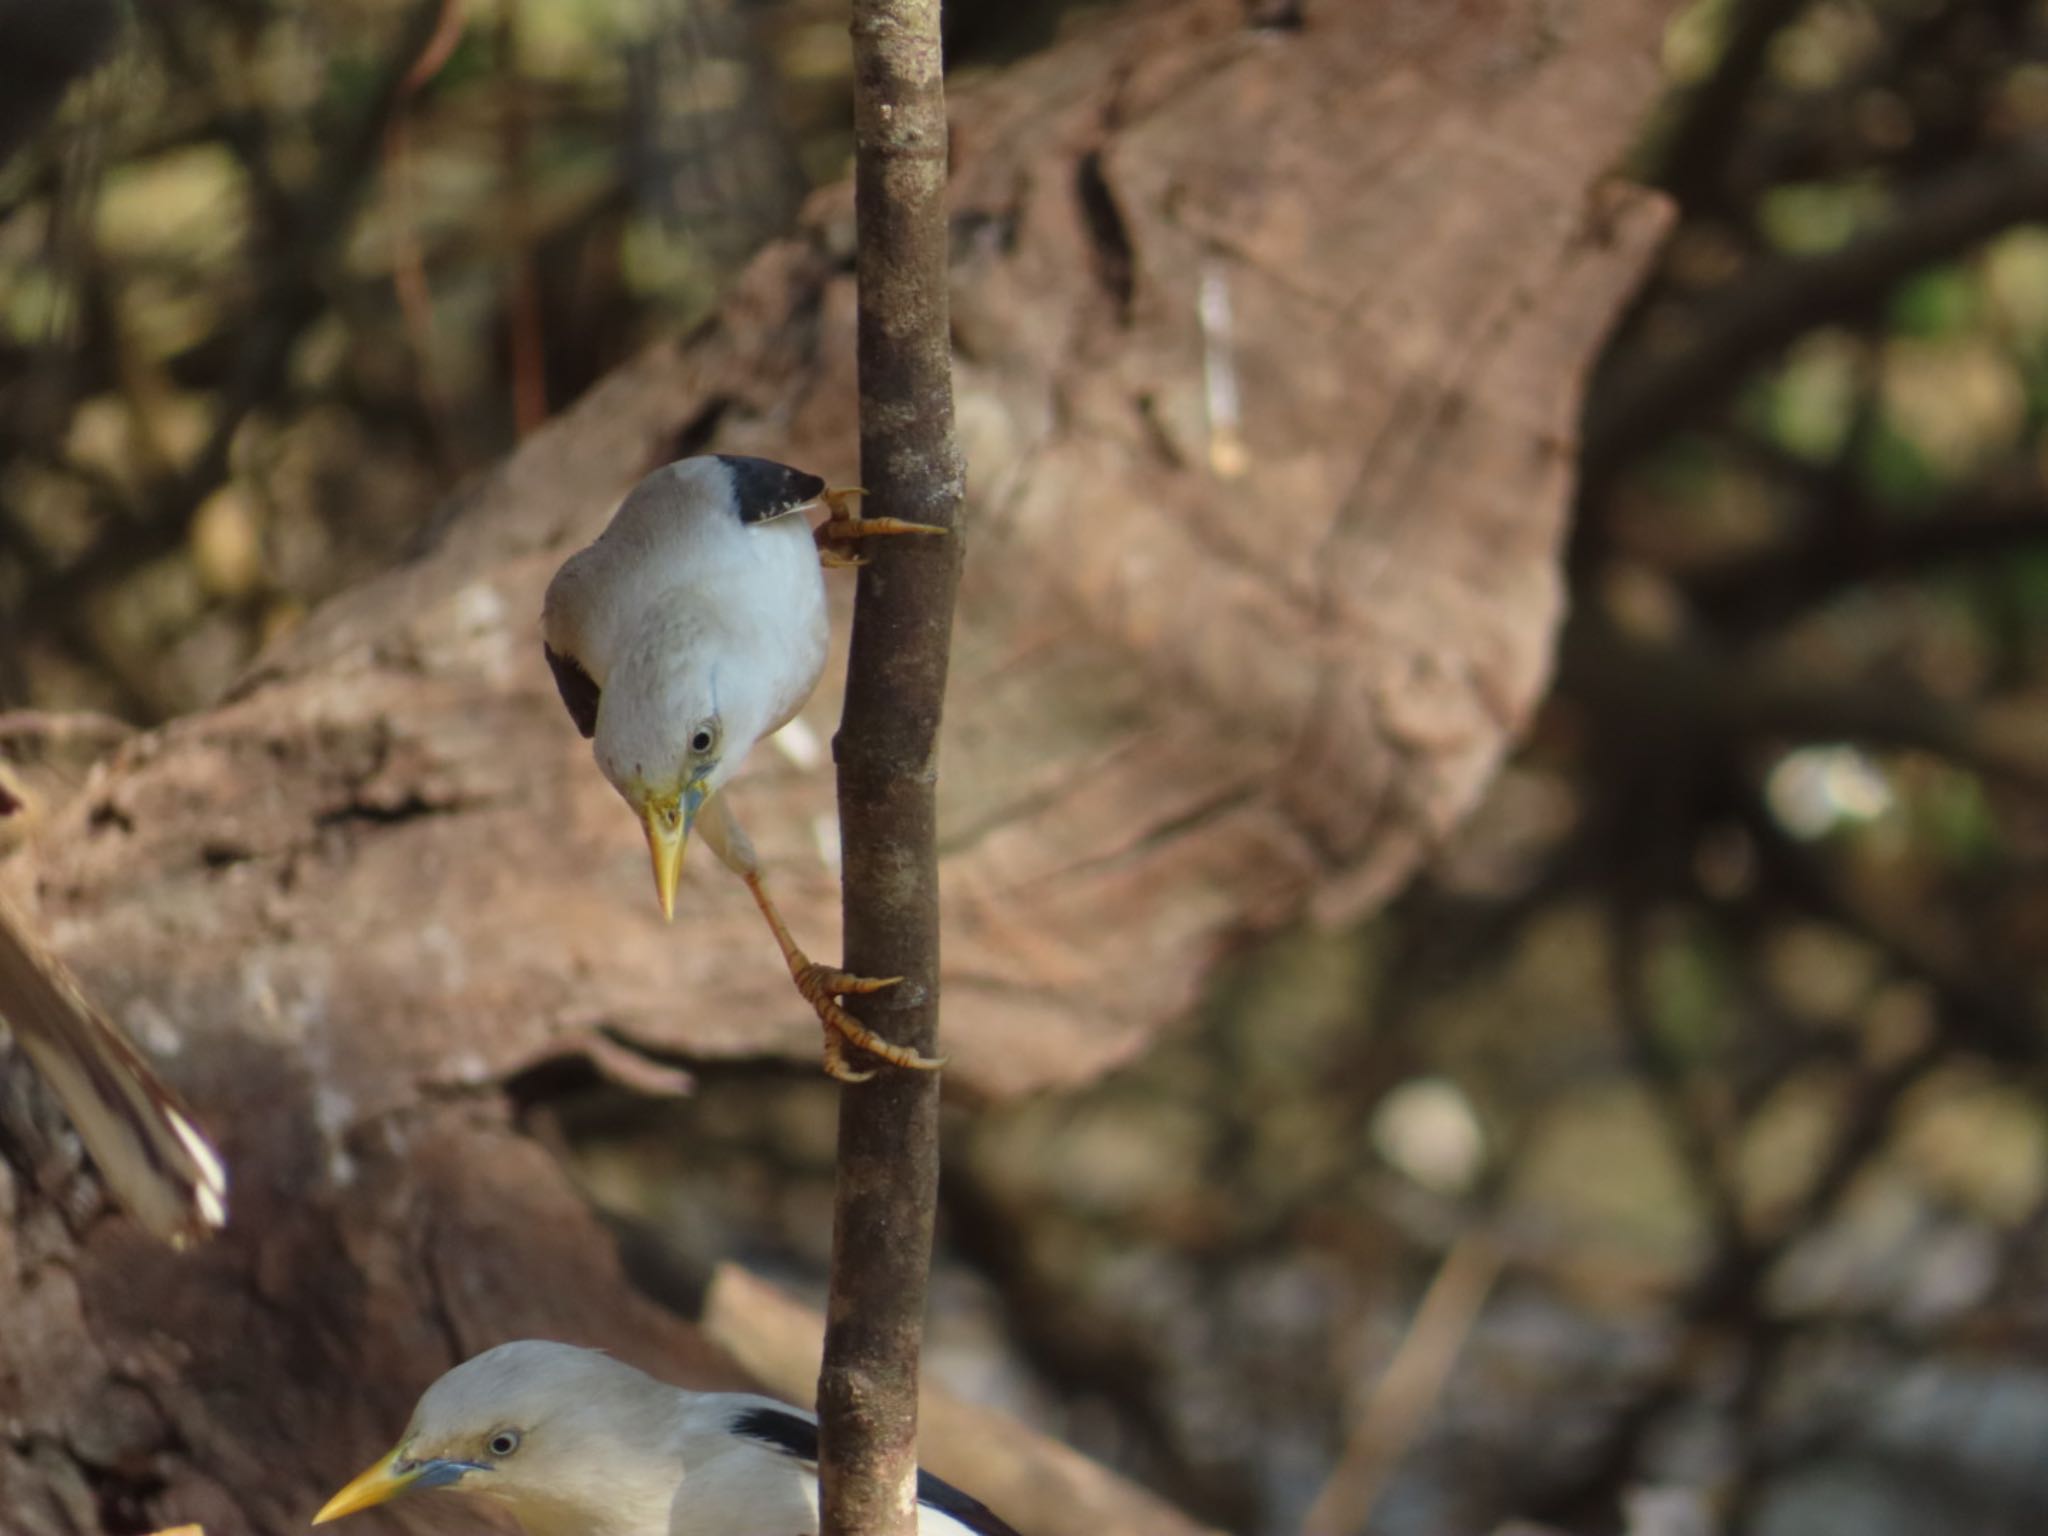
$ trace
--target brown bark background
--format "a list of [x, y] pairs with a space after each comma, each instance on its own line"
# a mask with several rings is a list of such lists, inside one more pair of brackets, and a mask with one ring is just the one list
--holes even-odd
[[[1662, 4], [1370, 3], [1312, 6], [1302, 31], [1252, 31], [1235, 3], [1159, 0], [956, 94], [953, 331], [974, 550], [956, 632], [940, 816], [951, 1086], [962, 1099], [1059, 1088], [1106, 1072], [1181, 1018], [1232, 938], [1305, 910], [1356, 914], [1384, 898], [1470, 805], [1544, 686], [1561, 599], [1558, 563], [1582, 376], [1666, 221], [1660, 202], [1609, 180], [1653, 93]], [[201, 1254], [173, 1258], [92, 1209], [9, 1063], [0, 1238], [0, 1525], [28, 1536], [195, 1518], [214, 1536], [298, 1528], [326, 1488], [388, 1443], [418, 1388], [459, 1355], [525, 1332], [583, 1339], [701, 1385], [737, 1375], [687, 1324], [634, 1297], [591, 1217], [513, 1115], [505, 1086], [539, 1063], [578, 1052], [630, 1079], [644, 1063], [815, 1055], [816, 1038], [736, 881], [693, 877], [672, 931], [652, 914], [634, 831], [552, 698], [534, 631], [541, 584], [646, 467], [691, 450], [762, 452], [851, 480], [854, 443], [849, 201], [830, 192], [740, 280], [710, 326], [641, 357], [453, 501], [416, 558], [322, 608], [217, 708], [123, 743], [4, 865], [4, 880], [99, 999], [179, 1083], [233, 1167], [233, 1228]], [[811, 748], [763, 749], [736, 794], [799, 936], [821, 951], [834, 927], [828, 687], [808, 710]], [[1242, 403], [1242, 474], [1206, 417], [1203, 368], [1229, 370]], [[400, 1508], [390, 1527], [424, 1529], [455, 1517]]]

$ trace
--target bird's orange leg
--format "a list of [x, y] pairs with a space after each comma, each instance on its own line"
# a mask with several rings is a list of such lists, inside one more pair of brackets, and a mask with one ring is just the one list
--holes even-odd
[[848, 552], [845, 546], [861, 538], [881, 535], [914, 534], [944, 535], [948, 530], [939, 526], [916, 523], [894, 518], [865, 518], [854, 503], [866, 493], [858, 487], [827, 489], [820, 497], [830, 515], [814, 529], [814, 537], [823, 563], [828, 567], [839, 568], [864, 564], [861, 558]]
[[799, 947], [765, 889], [758, 871], [742, 871], [742, 876], [775, 937], [798, 991], [809, 1002], [826, 1028], [823, 1059], [824, 1070], [833, 1077], [849, 1083], [869, 1080], [875, 1073], [856, 1069], [845, 1061], [844, 1044], [849, 1043], [895, 1065], [912, 1070], [933, 1071], [943, 1066], [943, 1058], [930, 1058], [883, 1038], [849, 1015], [836, 999], [844, 995], [873, 993], [899, 983], [902, 978], [864, 978], [811, 961]]

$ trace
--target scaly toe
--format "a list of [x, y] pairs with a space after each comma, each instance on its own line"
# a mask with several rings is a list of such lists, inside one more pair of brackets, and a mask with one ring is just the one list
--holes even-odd
[[884, 535], [919, 534], [944, 536], [948, 530], [942, 526], [919, 523], [892, 517], [860, 517], [849, 531], [853, 537]]
[[944, 1058], [928, 1058], [907, 1047], [888, 1040], [862, 1024], [834, 1002], [819, 1011], [821, 1018], [829, 1029], [837, 1032], [845, 1042], [905, 1070], [936, 1071], [945, 1065]]
[[[910, 1070], [935, 1071], [944, 1066], [944, 1058], [929, 1058], [886, 1039], [848, 1014], [836, 1000], [840, 995], [873, 993], [898, 984], [903, 978], [864, 978], [811, 962], [795, 974], [795, 985], [830, 1031], [835, 1031], [845, 1042], [897, 1066]], [[829, 1055], [826, 1070], [832, 1070]]]
[[876, 1074], [875, 1070], [856, 1070], [846, 1060], [841, 1036], [828, 1026], [825, 1033], [822, 1068], [827, 1075], [843, 1083], [857, 1084], [871, 1080]]
[[805, 967], [797, 979], [798, 989], [815, 1003], [821, 1000], [850, 994], [857, 995], [871, 994], [899, 984], [902, 977], [865, 978], [813, 962]]
[[864, 995], [876, 993], [900, 984], [903, 977], [868, 978], [836, 973], [832, 990], [837, 995]]

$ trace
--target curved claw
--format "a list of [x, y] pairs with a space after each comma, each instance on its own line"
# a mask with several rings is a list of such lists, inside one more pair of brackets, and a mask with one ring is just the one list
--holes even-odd
[[843, 1083], [857, 1084], [869, 1081], [877, 1075], [877, 1069], [857, 1070], [846, 1061], [844, 1044], [840, 1035], [828, 1028], [825, 1033], [822, 1066], [825, 1074]]
[[[826, 1071], [845, 1081], [859, 1081], [865, 1078], [846, 1078], [842, 1072], [833, 1071], [836, 1047], [839, 1038], [889, 1063], [910, 1070], [937, 1071], [945, 1064], [945, 1058], [926, 1057], [907, 1047], [889, 1041], [848, 1014], [836, 1000], [839, 996], [871, 994], [901, 983], [902, 977], [864, 978], [811, 962], [794, 975], [799, 992], [810, 1002], [822, 1022], [838, 1037], [827, 1042]], [[843, 1055], [838, 1055], [837, 1064], [844, 1068]]]
[[848, 504], [867, 494], [857, 487], [827, 489], [817, 499], [827, 510], [827, 518], [811, 530], [823, 563], [836, 568], [864, 563], [849, 550], [860, 539], [876, 536], [913, 534], [944, 535], [950, 530], [938, 526], [917, 523], [894, 517], [868, 517]]
[[829, 522], [821, 526], [832, 530], [832, 537], [859, 537], [875, 535], [917, 534], [944, 536], [950, 531], [942, 526], [921, 523], [890, 517], [869, 517], [861, 516], [838, 523]]
[[831, 995], [865, 995], [875, 993], [900, 984], [904, 979], [900, 976], [881, 978], [867, 978], [854, 976], [820, 967], [830, 979], [829, 991]]

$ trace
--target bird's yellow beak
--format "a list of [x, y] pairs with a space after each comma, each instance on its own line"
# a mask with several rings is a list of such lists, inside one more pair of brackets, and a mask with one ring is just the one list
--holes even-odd
[[651, 798], [642, 804], [641, 813], [650, 854], [658, 899], [665, 920], [672, 920], [675, 894], [690, 830], [697, 813], [710, 792], [703, 780], [688, 783], [675, 800]]
[[412, 1461], [405, 1458], [403, 1444], [350, 1481], [331, 1498], [311, 1520], [317, 1526], [384, 1503], [414, 1490], [449, 1486], [471, 1471], [484, 1470], [479, 1464], [440, 1458]]

